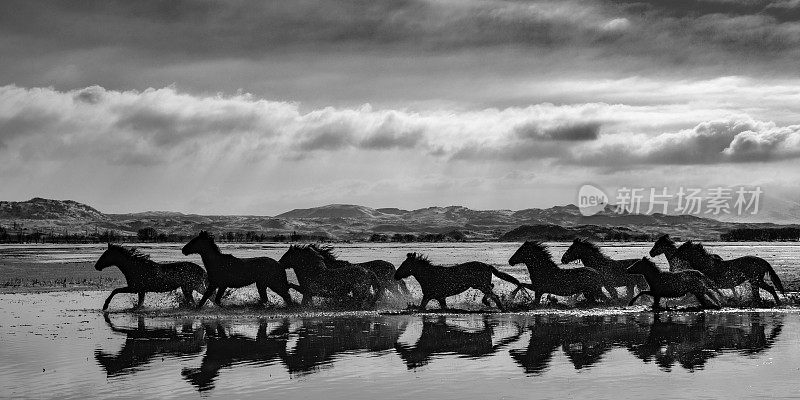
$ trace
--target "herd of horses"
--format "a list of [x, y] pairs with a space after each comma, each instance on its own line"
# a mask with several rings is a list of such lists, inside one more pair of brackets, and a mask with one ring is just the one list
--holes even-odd
[[[208, 232], [203, 231], [181, 248], [184, 255], [199, 254], [205, 268], [191, 262], [157, 263], [137, 250], [111, 244], [94, 265], [97, 270], [116, 265], [126, 278], [127, 286], [113, 290], [104, 303], [103, 310], [107, 309], [113, 297], [119, 293], [138, 293], [137, 308], [142, 306], [146, 292], [166, 292], [181, 289], [186, 304], [194, 304], [193, 291], [201, 293], [198, 309], [216, 293], [213, 301], [220, 307], [226, 290], [256, 284], [261, 303], [268, 303], [267, 288], [283, 299], [288, 308], [295, 305], [290, 293], [290, 288], [302, 294], [302, 305], [309, 305], [314, 297], [328, 298], [360, 308], [373, 308], [381, 296], [390, 293], [407, 297], [411, 294], [403, 279], [413, 276], [421, 286], [422, 298], [419, 308], [424, 310], [430, 300], [436, 300], [442, 310], [447, 308], [446, 298], [473, 288], [483, 293], [482, 304], [505, 311], [503, 301], [494, 291], [493, 276], [517, 286], [508, 297], [513, 300], [518, 292], [525, 289], [533, 291], [533, 305], [538, 305], [543, 295], [581, 296], [590, 304], [614, 304], [621, 300], [618, 289], [624, 286], [627, 304], [631, 305], [642, 295], [652, 296], [654, 311], [661, 308], [660, 299], [693, 295], [702, 308], [720, 308], [723, 294], [719, 289], [730, 289], [736, 297], [735, 287], [749, 281], [754, 304], [763, 305], [758, 289], [764, 289], [772, 295], [776, 305], [782, 304], [776, 290], [786, 294], [781, 281], [769, 263], [756, 255], [727, 260], [708, 252], [701, 244], [688, 241], [679, 246], [667, 235], [660, 237], [650, 251], [650, 257], [664, 255], [669, 263], [669, 271], [662, 271], [649, 258], [616, 260], [609, 257], [595, 244], [585, 239], [575, 239], [561, 259], [562, 265], [580, 261], [584, 267], [562, 268], [554, 261], [548, 248], [541, 242], [527, 241], [509, 259], [509, 265], [525, 264], [529, 273], [531, 283], [523, 282], [489, 264], [473, 261], [450, 266], [435, 265], [422, 254], [410, 253], [397, 269], [389, 261], [377, 260], [361, 263], [351, 263], [337, 258], [331, 247], [316, 245], [291, 245], [279, 261], [268, 257], [240, 258], [222, 252]], [[298, 284], [288, 282], [287, 269], [294, 270]], [[775, 287], [764, 281], [767, 274]]]

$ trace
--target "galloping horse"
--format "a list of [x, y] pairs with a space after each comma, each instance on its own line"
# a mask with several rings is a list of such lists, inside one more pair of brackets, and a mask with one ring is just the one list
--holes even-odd
[[[721, 296], [713, 281], [697, 270], [689, 269], [677, 272], [662, 272], [648, 257], [644, 257], [626, 269], [629, 274], [638, 274], [643, 275], [650, 289], [640, 292], [629, 301], [628, 305], [632, 305], [637, 298], [646, 294], [654, 298], [653, 310], [661, 309], [660, 298], [677, 298], [690, 294], [694, 295], [700, 304], [706, 308], [720, 308], [718, 300], [714, 297], [715, 293]], [[707, 295], [711, 302], [706, 300]]]
[[628, 298], [632, 298], [634, 294], [634, 288], [638, 287], [640, 291], [646, 289], [646, 283], [643, 277], [626, 273], [626, 268], [639, 259], [632, 259], [614, 260], [605, 255], [597, 245], [584, 239], [576, 238], [562, 257], [561, 261], [565, 264], [578, 260], [581, 260], [584, 266], [595, 269], [603, 275], [605, 280], [616, 287], [621, 286], [626, 286], [627, 290], [626, 294]]
[[241, 259], [229, 254], [223, 254], [215, 243], [212, 236], [207, 231], [201, 231], [199, 235], [186, 244], [182, 249], [183, 255], [199, 254], [208, 272], [209, 285], [198, 306], [199, 309], [217, 290], [217, 295], [214, 301], [217, 305], [222, 306], [221, 300], [227, 288], [240, 288], [255, 283], [262, 303], [266, 303], [268, 299], [266, 289], [269, 288], [283, 298], [287, 307], [294, 304], [289, 293], [290, 288], [300, 291], [299, 287], [288, 282], [285, 269], [275, 260], [268, 257], [246, 258]]
[[425, 256], [414, 253], [408, 253], [407, 258], [396, 271], [394, 278], [398, 280], [413, 276], [417, 279], [422, 289], [423, 297], [419, 308], [423, 310], [431, 299], [437, 300], [441, 309], [447, 309], [446, 298], [463, 292], [470, 288], [478, 289], [485, 294], [481, 302], [487, 306], [491, 306], [488, 299], [492, 299], [500, 310], [505, 311], [500, 299], [493, 291], [492, 275], [496, 276], [501, 279], [512, 283], [520, 287], [520, 282], [512, 276], [497, 269], [491, 265], [475, 261], [469, 262], [447, 267], [434, 265]]
[[306, 246], [292, 245], [282, 257], [279, 262], [283, 268], [291, 268], [295, 271], [303, 296], [302, 304], [309, 304], [314, 296], [330, 297], [340, 300], [347, 298], [351, 292], [353, 300], [361, 302], [362, 307], [374, 307], [381, 290], [381, 286], [375, 273], [364, 268], [355, 265], [341, 266], [337, 268], [327, 268], [323, 257], [314, 247]]
[[141, 253], [135, 249], [129, 249], [109, 243], [108, 247], [95, 264], [95, 269], [100, 271], [109, 266], [117, 266], [125, 277], [127, 283], [126, 287], [114, 289], [104, 303], [103, 310], [107, 309], [112, 298], [119, 293], [138, 293], [138, 301], [136, 308], [142, 307], [146, 292], [168, 292], [181, 288], [186, 303], [191, 304], [195, 302], [192, 293], [194, 289], [201, 294], [206, 284], [206, 272], [199, 265], [189, 262], [158, 263], [150, 260], [149, 256]]
[[[665, 234], [657, 239], [649, 253], [651, 257], [656, 257], [661, 254], [664, 254], [670, 267], [669, 272], [675, 272], [692, 268], [687, 261], [675, 256], [678, 247], [668, 234]], [[721, 288], [731, 290], [734, 297], [738, 297], [735, 286], [727, 287], [717, 285]], [[721, 257], [715, 254], [710, 255], [716, 258], [720, 261], [722, 261]]]
[[337, 268], [347, 266], [356, 266], [364, 268], [373, 272], [377, 277], [383, 290], [400, 295], [410, 296], [411, 294], [405, 282], [394, 280], [393, 277], [396, 271], [395, 267], [392, 263], [382, 260], [375, 260], [359, 263], [352, 263], [348, 261], [339, 259], [335, 255], [333, 247], [329, 246], [322, 246], [314, 244], [308, 245], [318, 252], [323, 258], [327, 268]]
[[777, 305], [781, 304], [775, 289], [764, 280], [764, 275], [769, 274], [771, 280], [781, 293], [785, 293], [782, 283], [772, 267], [766, 260], [755, 256], [746, 256], [724, 261], [718, 256], [708, 253], [700, 242], [696, 244], [691, 241], [687, 241], [676, 249], [675, 256], [688, 262], [690, 268], [700, 271], [717, 283], [717, 287], [728, 288], [737, 286], [746, 281], [750, 282], [754, 303], [761, 304], [762, 300], [759, 293], [759, 287], [772, 294]]
[[[568, 269], [562, 269], [553, 261], [550, 253], [546, 246], [539, 242], [525, 241], [509, 260], [511, 266], [523, 263], [527, 266], [532, 284], [520, 283], [521, 286], [534, 291], [534, 304], [539, 304], [541, 296], [546, 293], [562, 296], [569, 296], [579, 294], [583, 294], [587, 301], [595, 304], [598, 299], [606, 301], [607, 297], [602, 290], [604, 285], [615, 301], [617, 298], [617, 291], [613, 286], [607, 283], [599, 272], [591, 268], [583, 267]], [[519, 287], [511, 293], [512, 300], [520, 288]]]

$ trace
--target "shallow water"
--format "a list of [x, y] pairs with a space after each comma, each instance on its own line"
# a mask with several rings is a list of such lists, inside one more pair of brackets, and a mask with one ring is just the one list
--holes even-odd
[[98, 309], [106, 292], [59, 292], [36, 294], [0, 294], [0, 397], [119, 397], [142, 398], [196, 397], [198, 392], [215, 397], [240, 398], [447, 398], [687, 398], [800, 397], [800, 311], [793, 309], [660, 314], [658, 318], [640, 310], [605, 309], [561, 312], [545, 311], [517, 314], [427, 314], [405, 315], [362, 312], [340, 313], [326, 312], [303, 315], [279, 315], [275, 311], [238, 308], [220, 313], [212, 307], [199, 313], [158, 304], [169, 297], [150, 299], [144, 313], [114, 312], [105, 317]]

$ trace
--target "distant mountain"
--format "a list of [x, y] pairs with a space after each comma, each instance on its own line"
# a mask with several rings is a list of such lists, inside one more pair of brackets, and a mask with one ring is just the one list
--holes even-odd
[[[396, 208], [372, 208], [358, 205], [332, 204], [319, 207], [292, 210], [273, 217], [263, 216], [210, 216], [164, 211], [151, 211], [123, 214], [105, 214], [89, 206], [69, 200], [52, 200], [35, 198], [25, 202], [0, 202], [0, 227], [22, 226], [31, 231], [62, 233], [112, 231], [125, 236], [133, 236], [141, 228], [152, 227], [168, 235], [189, 236], [203, 229], [217, 233], [231, 232], [244, 234], [248, 232], [266, 236], [287, 235], [294, 233], [321, 236], [341, 240], [365, 240], [373, 235], [413, 234], [419, 236], [433, 236], [458, 232], [469, 240], [568, 240], [576, 235], [601, 240], [628, 240], [667, 233], [677, 238], [707, 240], [717, 240], [720, 234], [736, 228], [759, 228], [776, 226], [768, 223], [737, 223], [689, 215], [641, 214], [616, 213], [611, 205], [600, 213], [585, 217], [575, 205], [557, 206], [545, 209], [503, 210], [475, 210], [462, 206], [430, 207], [413, 210], [404, 210]], [[793, 209], [788, 207], [786, 212], [791, 213]]]
[[34, 198], [30, 200], [21, 202], [5, 201], [0, 201], [0, 219], [19, 219], [42, 220], [58, 219], [61, 220], [80, 220], [103, 221], [108, 220], [107, 216], [93, 208], [87, 205], [70, 200], [54, 200], [39, 198]]

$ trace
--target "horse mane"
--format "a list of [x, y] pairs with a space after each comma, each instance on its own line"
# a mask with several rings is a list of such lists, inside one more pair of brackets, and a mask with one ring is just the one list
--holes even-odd
[[124, 247], [120, 245], [114, 244], [109, 244], [109, 249], [113, 249], [121, 252], [125, 256], [129, 258], [134, 261], [144, 262], [149, 263], [155, 263], [151, 258], [149, 254], [142, 253], [136, 247], [128, 248]]
[[593, 242], [589, 241], [588, 239], [580, 238], [576, 238], [574, 242], [583, 244], [587, 246], [594, 251], [600, 254], [604, 254], [599, 246]]
[[432, 262], [428, 259], [428, 257], [420, 253], [410, 253], [409, 256], [412, 260], [419, 262], [423, 264], [427, 267], [429, 267], [433, 266]]
[[539, 254], [546, 258], [546, 260], [553, 262], [551, 253], [549, 249], [546, 245], [539, 241], [528, 241], [526, 243], [534, 253]]
[[306, 246], [311, 248], [318, 252], [322, 256], [326, 263], [338, 263], [339, 261], [335, 253], [334, 247], [327, 245], [310, 244]]

